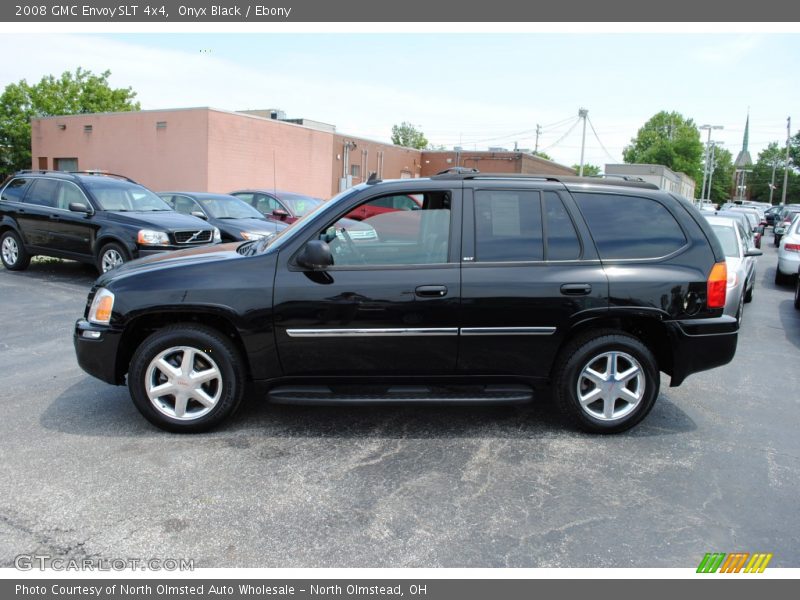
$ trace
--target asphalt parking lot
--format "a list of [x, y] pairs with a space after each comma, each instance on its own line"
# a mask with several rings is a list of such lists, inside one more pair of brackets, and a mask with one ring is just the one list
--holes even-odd
[[754, 302], [747, 305], [736, 360], [723, 368], [692, 376], [678, 389], [662, 379], [662, 393], [651, 415], [633, 431], [617, 436], [591, 436], [566, 429], [547, 398], [525, 407], [335, 408], [276, 406], [253, 398], [223, 429], [204, 435], [183, 436], [164, 433], [148, 424], [135, 410], [124, 387], [109, 386], [84, 374], [75, 362], [71, 335], [95, 275], [91, 268], [70, 262], [34, 264], [24, 273], [0, 270], [0, 403], [0, 567], [12, 567], [15, 555], [36, 553], [69, 558], [192, 558], [202, 567], [695, 567], [706, 552], [773, 552], [771, 567], [800, 567], [800, 431], [800, 313], [793, 308], [791, 289], [774, 286], [776, 255], [768, 233], [760, 260]]

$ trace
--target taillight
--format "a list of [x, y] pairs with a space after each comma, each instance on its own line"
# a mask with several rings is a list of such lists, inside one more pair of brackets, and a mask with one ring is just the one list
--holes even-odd
[[707, 280], [707, 308], [724, 308], [726, 300], [727, 270], [727, 264], [723, 261], [715, 264], [710, 273]]
[[800, 252], [800, 244], [788, 243], [787, 242], [784, 246], [784, 250], [794, 252]]

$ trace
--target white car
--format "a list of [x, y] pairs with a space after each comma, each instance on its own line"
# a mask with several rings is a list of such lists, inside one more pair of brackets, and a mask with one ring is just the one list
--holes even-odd
[[798, 269], [800, 269], [800, 217], [796, 214], [790, 225], [786, 229], [780, 240], [778, 252], [778, 261], [775, 278], [775, 284], [785, 284], [798, 275]]
[[762, 251], [748, 244], [746, 230], [739, 220], [728, 217], [706, 216], [707, 221], [714, 231], [721, 244], [726, 260], [728, 276], [724, 314], [733, 316], [741, 323], [744, 303], [750, 302], [753, 297], [756, 278], [756, 257], [762, 255]]

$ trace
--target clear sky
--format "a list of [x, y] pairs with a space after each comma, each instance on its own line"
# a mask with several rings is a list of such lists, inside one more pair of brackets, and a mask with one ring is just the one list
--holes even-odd
[[598, 165], [622, 161], [622, 149], [645, 121], [659, 110], [675, 110], [697, 122], [725, 126], [711, 138], [723, 142], [735, 157], [741, 146], [746, 114], [750, 109], [750, 150], [753, 157], [771, 141], [785, 141], [787, 116], [794, 116], [793, 133], [800, 129], [800, 34], [601, 34], [525, 33], [503, 34], [448, 33], [318, 34], [306, 33], [12, 34], [0, 34], [0, 86], [25, 78], [31, 82], [81, 66], [96, 72], [112, 70], [111, 85], [136, 89], [143, 109], [207, 106], [230, 110], [280, 108], [290, 117], [303, 117], [335, 124], [339, 132], [388, 141], [392, 125], [406, 120], [422, 128], [431, 143], [481, 149], [491, 146], [533, 148], [536, 124], [544, 126], [538, 146], [559, 162], [571, 165], [580, 161], [581, 125], [568, 132], [580, 107], [586, 107], [600, 143], [587, 128], [586, 162]]

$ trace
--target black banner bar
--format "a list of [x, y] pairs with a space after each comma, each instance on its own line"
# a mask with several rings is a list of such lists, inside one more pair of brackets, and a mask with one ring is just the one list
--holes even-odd
[[471, 0], [432, 2], [428, 0], [400, 0], [394, 1], [360, 0], [280, 0], [276, 2], [236, 0], [213, 3], [197, 0], [92, 0], [87, 2], [18, 0], [0, 5], [0, 21], [7, 22], [143, 22], [149, 23], [192, 22], [250, 22], [255, 23], [278, 22], [580, 22], [600, 23], [621, 22], [781, 22], [800, 21], [800, 3], [781, 0], [702, 2], [695, 0], [671, 0], [665, 3], [636, 0], [578, 0], [571, 2], [522, 2], [518, 0], [494, 0], [490, 2]]
[[761, 597], [782, 598], [795, 597], [798, 581], [746, 576], [730, 577], [712, 574], [690, 579], [651, 580], [640, 579], [618, 580], [543, 580], [539, 579], [487, 580], [398, 579], [394, 580], [319, 579], [307, 580], [189, 580], [184, 579], [78, 580], [3, 580], [0, 584], [0, 598], [20, 600], [82, 600], [94, 598], [105, 600], [199, 600], [204, 599], [227, 600], [366, 600], [402, 598], [406, 600], [417, 598], [428, 600], [529, 600], [539, 598], [646, 598], [650, 600], [673, 600], [725, 595], [726, 599]]

